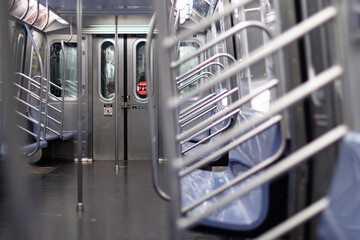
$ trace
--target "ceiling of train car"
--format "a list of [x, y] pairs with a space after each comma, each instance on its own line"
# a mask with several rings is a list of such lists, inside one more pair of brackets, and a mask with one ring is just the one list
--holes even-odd
[[[153, 0], [82, 0], [83, 10], [83, 15], [105, 15], [109, 14], [116, 15], [133, 15], [137, 14], [144, 15], [153, 14]], [[75, 14], [77, 1], [75, 0], [40, 0], [40, 2], [46, 5], [46, 3], [54, 9], [61, 14]]]

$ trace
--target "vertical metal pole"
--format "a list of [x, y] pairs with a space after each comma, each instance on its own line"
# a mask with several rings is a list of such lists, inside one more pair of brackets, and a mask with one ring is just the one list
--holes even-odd
[[77, 65], [78, 95], [78, 113], [77, 124], [78, 122], [77, 129], [78, 133], [77, 140], [77, 145], [78, 167], [78, 196], [77, 211], [84, 211], [83, 196], [83, 192], [82, 159], [82, 129], [81, 125], [82, 119], [82, 0], [77, 0], [77, 49], [78, 47], [77, 56]]
[[119, 168], [119, 108], [118, 104], [119, 100], [119, 58], [118, 37], [118, 16], [115, 16], [115, 169], [118, 170]]
[[[169, 176], [171, 196], [170, 213], [171, 234], [172, 233], [171, 239], [177, 240], [178, 239], [182, 239], [182, 230], [179, 225], [178, 222], [181, 216], [180, 184], [180, 181], [178, 177], [178, 172], [175, 166], [177, 157], [180, 156], [180, 150], [179, 145], [176, 141], [176, 136], [178, 128], [176, 110], [170, 108], [167, 104], [163, 104], [164, 109], [161, 109], [161, 117], [164, 124], [163, 129], [165, 130], [163, 134], [165, 138], [164, 144], [165, 156], [169, 161]], [[172, 97], [176, 96], [176, 91], [175, 80], [170, 70], [170, 62], [173, 60], [170, 53], [174, 53], [173, 49], [166, 49], [164, 46], [163, 41], [169, 37], [169, 9], [170, 11], [169, 1], [157, 0], [156, 2], [156, 6], [158, 17], [159, 35], [157, 39], [159, 41], [158, 44], [159, 74], [160, 83], [159, 84], [159, 92], [163, 97], [164, 101], [168, 101]]]

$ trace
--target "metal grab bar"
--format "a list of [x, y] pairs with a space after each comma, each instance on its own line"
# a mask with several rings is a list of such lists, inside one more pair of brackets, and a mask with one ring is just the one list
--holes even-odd
[[182, 110], [180, 112], [180, 116], [187, 113], [189, 111], [196, 106], [203, 103], [204, 102], [208, 100], [216, 95], [216, 93], [214, 92], [199, 100]]
[[344, 125], [340, 125], [324, 134], [298, 150], [263, 172], [257, 177], [250, 182], [245, 184], [232, 193], [224, 197], [217, 202], [213, 204], [203, 212], [197, 214], [187, 218], [183, 217], [178, 221], [177, 225], [182, 229], [184, 229], [192, 226], [216, 211], [229, 204], [235, 200], [240, 198], [251, 191], [289, 171], [289, 170], [306, 161], [312, 156], [317, 153], [334, 143], [338, 141], [346, 135], [349, 129]]
[[250, 27], [254, 27], [259, 28], [266, 32], [270, 39], [274, 36], [272, 34], [266, 26], [266, 25], [262, 23], [259, 21], [243, 21], [245, 22], [241, 22], [222, 34], [211, 41], [207, 43], [198, 49], [194, 52], [186, 56], [175, 62], [172, 62], [170, 66], [173, 68], [175, 68], [179, 66], [193, 58], [203, 53], [212, 47], [226, 39], [239, 32]]
[[[230, 119], [231, 117], [239, 112], [239, 110], [235, 110], [235, 111], [229, 114], [222, 119], [221, 119], [216, 122], [221, 123], [223, 120], [224, 122], [227, 118], [229, 120], [227, 124], [222, 128], [203, 139], [196, 143], [190, 147], [182, 151], [182, 154], [184, 154], [194, 148], [203, 143], [216, 136], [224, 131], [229, 127], [231, 123]], [[185, 142], [184, 140], [183, 143]]]
[[68, 43], [72, 40], [73, 36], [73, 31], [72, 22], [70, 18], [69, 28], [70, 26], [70, 36], [68, 40], [65, 42]]
[[190, 135], [195, 133], [206, 126], [210, 124], [217, 119], [242, 106], [260, 94], [267, 90], [271, 89], [271, 88], [276, 86], [279, 82], [276, 78], [266, 83], [253, 91], [242, 98], [236, 101], [224, 110], [213, 116], [209, 118], [190, 129], [185, 132], [181, 133], [176, 136], [176, 141], [180, 141], [186, 138]]
[[213, 111], [218, 107], [214, 106], [211, 106], [206, 109], [205, 109], [197, 115], [192, 117], [193, 118], [189, 119], [180, 125], [180, 128], [184, 128], [185, 127], [196, 120], [203, 116], [204, 116], [209, 113]]
[[193, 111], [189, 111], [187, 115], [186, 116], [182, 116], [179, 120], [180, 125], [181, 124], [185, 122], [194, 117], [194, 115], [199, 114], [197, 113], [201, 112], [212, 105], [228, 97], [237, 91], [238, 91], [238, 88], [236, 87], [229, 91], [225, 91], [220, 94], [210, 101], [204, 103], [194, 108]]
[[[244, 123], [235, 129], [231, 132], [225, 133], [221, 139], [214, 141], [214, 145], [221, 146], [247, 131], [251, 129], [255, 125], [259, 124], [272, 116], [284, 110], [294, 104], [300, 101], [322, 87], [332, 82], [336, 79], [342, 75], [343, 71], [342, 66], [336, 65], [319, 74], [314, 78], [310, 81], [305, 82], [280, 98], [273, 103], [270, 107], [269, 111], [260, 117], [254, 117]], [[197, 161], [200, 157], [214, 151], [212, 146], [204, 146], [204, 147], [192, 155], [188, 157], [181, 160], [181, 164], [178, 164], [179, 171], [183, 167], [191, 164]]]
[[29, 23], [32, 27], [34, 25], [37, 20], [39, 16], [39, 0], [35, 0], [37, 1], [36, 5], [37, 9], [36, 12], [36, 16], [35, 16], [33, 21], [30, 23]]
[[337, 9], [333, 5], [322, 10], [303, 21], [292, 27], [279, 36], [270, 41], [265, 45], [253, 51], [248, 58], [243, 61], [238, 63], [231, 66], [220, 75], [211, 81], [206, 83], [202, 85], [198, 88], [191, 92], [185, 95], [180, 99], [174, 97], [169, 101], [169, 105], [171, 108], [175, 108], [184, 103], [184, 99], [192, 98], [200, 93], [209, 89], [223, 81], [231, 77], [250, 66], [264, 58], [274, 53], [280, 49], [284, 47], [298, 39], [312, 30], [320, 26], [330, 20], [334, 18], [337, 14]]
[[242, 175], [238, 176], [231, 181], [223, 185], [216, 189], [212, 192], [205, 196], [199, 199], [195, 202], [187, 206], [182, 210], [184, 213], [189, 211], [200, 205], [204, 202], [218, 195], [226, 190], [243, 181], [256, 173], [257, 173], [274, 163], [282, 154], [285, 148], [286, 143], [285, 142], [285, 130], [284, 121], [279, 120], [280, 122], [281, 130], [280, 128], [281, 134], [281, 143], [276, 153], [271, 156], [263, 161], [257, 164], [242, 174]]
[[178, 85], [178, 90], [180, 91], [190, 85], [203, 78], [208, 78], [206, 79], [210, 80], [210, 78], [211, 77], [207, 76], [211, 74], [207, 74], [210, 72], [203, 72], [205, 73], [201, 73], [201, 74], [196, 76], [188, 81], [184, 83], [179, 86]]
[[190, 25], [188, 30], [179, 35], [175, 38], [167, 37], [163, 42], [164, 46], [168, 48], [170, 48], [176, 45], [179, 41], [184, 40], [189, 37], [203, 30], [203, 29], [211, 26], [211, 24], [220, 20], [233, 12], [235, 8], [239, 8], [244, 6], [254, 1], [255, 0], [245, 0], [241, 1], [237, 1], [239, 2], [234, 1], [229, 4], [225, 6], [221, 13], [217, 13], [207, 18], [206, 18], [198, 23]]
[[241, 136], [237, 139], [231, 142], [225, 146], [219, 145], [214, 145], [217, 146], [222, 146], [222, 147], [208, 156], [199, 161], [198, 161], [185, 169], [179, 172], [179, 176], [182, 177], [205, 165], [223, 154], [224, 154], [239, 145], [243, 143], [260, 133], [277, 123], [281, 120], [281, 116], [277, 115], [259, 126], [258, 126]]
[[183, 75], [179, 77], [183, 77], [185, 74], [190, 74], [187, 76], [184, 77], [186, 78], [181, 78], [181, 80], [177, 81], [177, 84], [181, 84], [182, 83], [188, 79], [192, 77], [198, 73], [199, 73], [204, 70], [212, 66], [215, 66], [216, 65], [222, 68], [223, 69], [225, 68], [224, 65], [218, 62], [211, 62], [207, 64], [202, 66], [202, 67], [193, 72], [189, 73], [189, 72], [184, 74], [184, 75]]
[[320, 213], [324, 210], [326, 209], [330, 202], [330, 201], [328, 197], [324, 197], [322, 198], [301, 211], [277, 226], [269, 230], [260, 236], [255, 238], [258, 240], [261, 240], [278, 239], [283, 235], [300, 225], [309, 220]]
[[[161, 189], [159, 182], [159, 174], [158, 167], [159, 169], [158, 158], [158, 151], [157, 144], [156, 131], [155, 116], [153, 111], [154, 101], [152, 91], [153, 87], [152, 84], [148, 84], [149, 91], [148, 98], [148, 111], [150, 130], [151, 140], [152, 162], [152, 179], [154, 188], [157, 194], [163, 199], [167, 201], [170, 201], [170, 196]], [[146, 79], [151, 83], [152, 81], [151, 64], [151, 45], [153, 33], [156, 24], [157, 18], [157, 13], [155, 12], [152, 17], [150, 23], [149, 27], [149, 31], [146, 38], [147, 43], [145, 47], [146, 56], [145, 65], [145, 69]]]
[[231, 55], [226, 53], [219, 53], [209, 58], [200, 64], [195, 67], [196, 68], [191, 69], [187, 72], [183, 74], [180, 76], [176, 77], [176, 81], [178, 85], [179, 84], [185, 81], [183, 78], [187, 77], [187, 76], [196, 71], [201, 68], [209, 63], [213, 62], [215, 59], [223, 57], [231, 59], [234, 63], [236, 62], [235, 58]]
[[191, 107], [192, 108], [186, 109], [187, 111], [183, 113], [180, 113], [179, 120], [180, 120], [186, 117], [200, 108], [207, 105], [208, 104], [212, 102], [215, 103], [216, 101], [214, 100], [221, 98], [221, 97], [229, 92], [230, 91], [226, 90], [218, 94], [214, 93], [212, 95], [208, 95], [211, 97], [208, 97], [200, 102], [196, 104], [192, 104]]
[[[223, 117], [216, 121], [204, 128], [194, 133], [187, 138], [181, 141], [180, 144], [184, 144], [184, 143], [189, 141], [199, 135], [209, 130], [222, 122], [227, 120], [231, 118], [234, 115], [240, 112], [240, 109], [236, 109]], [[228, 124], [229, 127], [230, 123], [230, 121]]]
[[63, 54], [64, 59], [63, 60], [63, 73], [62, 90], [62, 94], [61, 99], [62, 97], [61, 106], [61, 111], [62, 115], [61, 113], [60, 117], [61, 126], [60, 131], [60, 137], [62, 140], [63, 134], [63, 128], [64, 112], [65, 98], [66, 80], [66, 63], [67, 65], [65, 49], [64, 40], [61, 40], [61, 46]]

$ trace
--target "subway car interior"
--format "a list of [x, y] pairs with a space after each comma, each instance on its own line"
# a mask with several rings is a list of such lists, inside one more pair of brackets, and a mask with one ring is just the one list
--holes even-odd
[[360, 69], [355, 66], [360, 60], [360, 1], [356, 0], [56, 0], [6, 0], [0, 2], [0, 144], [0, 239], [32, 240], [65, 239], [104, 240], [123, 239], [225, 240], [248, 239], [360, 239], [360, 107]]

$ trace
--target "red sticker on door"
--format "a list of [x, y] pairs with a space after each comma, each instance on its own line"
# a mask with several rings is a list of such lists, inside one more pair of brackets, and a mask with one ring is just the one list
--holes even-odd
[[147, 93], [147, 83], [145, 82], [139, 82], [137, 85], [137, 92], [141, 95], [146, 95]]

